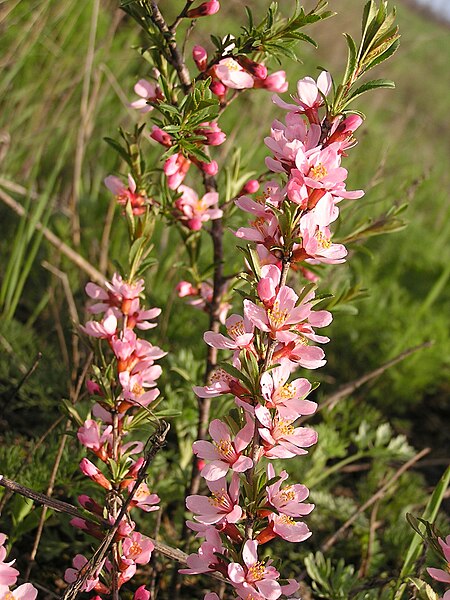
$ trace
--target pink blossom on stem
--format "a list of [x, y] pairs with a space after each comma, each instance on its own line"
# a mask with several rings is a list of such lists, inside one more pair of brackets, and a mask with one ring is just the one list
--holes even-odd
[[207, 64], [207, 52], [204, 47], [196, 44], [193, 48], [192, 55], [198, 69], [202, 72], [206, 70]]
[[166, 160], [163, 167], [164, 172], [168, 179], [168, 185], [170, 189], [174, 190], [178, 188], [183, 181], [189, 169], [191, 162], [190, 160], [179, 153], [175, 153]]
[[220, 8], [220, 4], [218, 0], [208, 0], [197, 7], [192, 9], [189, 9], [186, 14], [186, 18], [196, 18], [204, 16], [209, 16], [214, 14], [218, 12]]
[[112, 489], [111, 483], [110, 483], [99, 469], [90, 461], [86, 458], [83, 458], [80, 463], [80, 469], [84, 475], [85, 475], [101, 486], [108, 490]]
[[263, 453], [268, 458], [291, 458], [297, 455], [303, 455], [308, 453], [304, 448], [314, 445], [317, 441], [317, 434], [312, 428], [294, 427], [291, 421], [281, 420], [278, 416], [272, 417], [270, 413], [269, 409], [260, 405], [255, 408], [255, 413], [262, 426], [258, 431], [263, 442]]
[[112, 444], [112, 426], [105, 427], [102, 433], [101, 433], [99, 424], [95, 421], [91, 419], [87, 419], [84, 423], [78, 430], [77, 435], [80, 442], [87, 448], [93, 451], [101, 460], [106, 461], [108, 456], [108, 454], [104, 447], [107, 444]]
[[193, 447], [193, 451], [199, 457], [211, 461], [202, 470], [200, 475], [208, 481], [213, 481], [224, 478], [230, 468], [235, 472], [245, 472], [253, 466], [253, 462], [251, 458], [243, 455], [243, 451], [249, 444], [253, 436], [254, 425], [253, 421], [248, 420], [246, 425], [239, 431], [233, 439], [230, 431], [227, 425], [218, 419], [214, 419], [209, 426], [209, 432], [213, 440], [213, 443], [201, 440], [194, 442]]
[[227, 488], [227, 483], [225, 478], [221, 478], [215, 481], [206, 481], [212, 495], [209, 497], [198, 495], [191, 495], [186, 498], [186, 505], [188, 509], [195, 514], [194, 519], [200, 523], [207, 524], [235, 523], [241, 519], [242, 515], [242, 510], [239, 504], [239, 476], [234, 472], [229, 488]]
[[226, 319], [225, 324], [229, 338], [221, 334], [210, 331], [205, 332], [204, 339], [207, 344], [218, 349], [231, 350], [241, 350], [245, 348], [249, 348], [252, 344], [254, 336], [254, 326], [248, 318], [234, 314]]
[[208, 526], [203, 533], [206, 539], [201, 545], [197, 553], [190, 554], [187, 558], [187, 564], [188, 568], [178, 570], [182, 574], [199, 574], [213, 571], [215, 566], [219, 563], [219, 559], [215, 553], [224, 553], [225, 550], [222, 544], [221, 538], [219, 533], [215, 527]]
[[275, 600], [281, 596], [282, 590], [280, 585], [277, 580], [280, 574], [271, 564], [270, 560], [265, 563], [258, 560], [257, 552], [258, 544], [257, 540], [247, 540], [243, 547], [242, 557], [245, 567], [238, 563], [230, 563], [228, 566], [228, 575], [240, 597], [245, 599], [254, 597], [269, 600]]
[[140, 98], [130, 103], [130, 107], [138, 110], [143, 114], [153, 110], [153, 106], [150, 105], [149, 102], [155, 102], [162, 99], [163, 97], [161, 90], [158, 85], [152, 83], [144, 79], [140, 79], [134, 86], [134, 91]]
[[184, 185], [180, 185], [178, 189], [182, 194], [175, 202], [175, 206], [178, 210], [180, 214], [180, 220], [186, 223], [187, 227], [192, 230], [197, 230], [201, 229], [203, 223], [211, 219], [216, 219], [221, 217], [223, 213], [217, 206], [218, 200], [218, 192], [208, 192], [200, 199], [194, 190]]
[[10, 590], [8, 586], [0, 585], [0, 600], [34, 600], [37, 596], [38, 591], [31, 583], [26, 583], [19, 586], [15, 590]]
[[[291, 517], [301, 517], [310, 513], [314, 508], [314, 504], [306, 503], [302, 502], [309, 496], [309, 490], [305, 485], [298, 484], [291, 485], [281, 488], [282, 483], [288, 478], [288, 473], [284, 470], [280, 473], [278, 481], [266, 487], [268, 504], [277, 510], [281, 514], [287, 515]], [[267, 475], [269, 481], [275, 478], [275, 471], [273, 466], [270, 462], [267, 467]]]
[[11, 566], [14, 564], [15, 560], [9, 562], [5, 562], [6, 554], [6, 548], [4, 547], [7, 537], [4, 533], [0, 533], [0, 586], [10, 586], [15, 584], [18, 576], [20, 575], [19, 571]]
[[133, 600], [150, 600], [150, 593], [145, 587], [145, 585], [141, 585], [135, 592], [133, 598]]
[[214, 74], [227, 88], [236, 89], [241, 89], [252, 88], [254, 85], [254, 78], [240, 66], [238, 62], [232, 58], [228, 57], [221, 60], [214, 68]]
[[434, 568], [432, 567], [427, 569], [428, 574], [434, 579], [438, 581], [450, 584], [450, 574], [449, 570], [450, 560], [450, 535], [448, 535], [444, 541], [442, 538], [438, 538], [438, 542], [441, 547], [444, 559], [447, 563], [447, 568], [446, 570]]
[[106, 186], [116, 197], [118, 204], [124, 206], [130, 203], [134, 216], [139, 216], [145, 213], [148, 200], [144, 193], [136, 192], [136, 184], [132, 176], [128, 174], [128, 187], [124, 185], [118, 177], [111, 175], [105, 178], [104, 182]]
[[[151, 493], [146, 483], [141, 483], [138, 488], [134, 494], [133, 498], [130, 503], [130, 507], [136, 506], [140, 508], [146, 512], [152, 512], [160, 509], [159, 508], [158, 504], [160, 500], [159, 496], [155, 493]], [[128, 487], [128, 491], [130, 492], [134, 486], [134, 482], [131, 482]]]
[[266, 79], [255, 79], [254, 86], [256, 88], [260, 88], [265, 89], [269, 91], [279, 93], [285, 93], [288, 89], [288, 83], [286, 78], [286, 74], [284, 70], [281, 70], [267, 75]]
[[146, 564], [150, 561], [151, 555], [154, 549], [154, 544], [149, 538], [137, 532], [133, 532], [129, 536], [122, 540], [122, 547], [123, 557], [126, 559], [131, 560], [135, 563], [140, 564]]
[[[79, 576], [83, 571], [84, 567], [86, 567], [88, 560], [82, 554], [77, 554], [72, 561], [73, 568], [66, 569], [64, 576], [64, 580], [68, 583], [72, 583], [76, 581]], [[99, 581], [99, 574], [103, 566], [104, 560], [101, 565], [97, 569], [95, 573], [88, 578], [80, 590], [88, 592], [95, 588], [95, 587]]]
[[263, 373], [261, 377], [261, 388], [266, 408], [275, 408], [280, 418], [286, 421], [292, 421], [302, 415], [313, 415], [317, 408], [317, 403], [305, 399], [311, 388], [309, 381], [303, 378], [295, 379], [291, 383], [287, 384], [291, 371], [291, 364], [286, 361], [282, 361], [281, 365]]

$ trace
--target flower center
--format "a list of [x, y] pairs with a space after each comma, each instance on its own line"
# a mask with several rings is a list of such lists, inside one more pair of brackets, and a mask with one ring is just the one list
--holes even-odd
[[259, 217], [250, 223], [257, 231], [258, 231], [263, 235], [265, 234], [266, 222], [266, 221], [263, 217]]
[[281, 491], [280, 495], [282, 500], [286, 502], [290, 501], [295, 500], [296, 495], [294, 490], [293, 490], [291, 486], [288, 486]]
[[327, 176], [328, 172], [326, 168], [322, 163], [318, 163], [317, 165], [310, 168], [308, 176], [313, 179], [317, 181], [322, 179]]
[[242, 69], [241, 68], [237, 62], [233, 59], [231, 58], [227, 58], [229, 59], [225, 59], [224, 63], [227, 68], [231, 71], [239, 71]]
[[140, 396], [144, 393], [144, 389], [140, 384], [136, 383], [135, 383], [132, 389], [132, 393], [136, 396]]
[[281, 515], [279, 519], [280, 522], [285, 525], [292, 526], [296, 524], [295, 520], [291, 517], [287, 515]]
[[277, 425], [276, 429], [279, 431], [277, 432], [283, 436], [290, 435], [294, 434], [294, 426], [289, 423], [291, 422], [281, 421]]
[[9, 591], [3, 596], [2, 600], [15, 600], [15, 598], [13, 594]]
[[244, 324], [243, 320], [237, 322], [233, 325], [227, 328], [227, 332], [230, 337], [235, 340], [238, 336], [241, 336], [245, 334]]
[[224, 381], [229, 382], [233, 379], [232, 378], [224, 369], [219, 368], [213, 372], [210, 378], [210, 384], [222, 382]]
[[213, 442], [216, 447], [219, 453], [224, 457], [230, 459], [234, 456], [234, 449], [230, 441], [228, 440], [222, 439], [218, 442]]
[[281, 387], [277, 390], [277, 394], [278, 398], [282, 400], [289, 399], [293, 398], [295, 394], [295, 389], [293, 385], [292, 384], [288, 384]]
[[316, 239], [320, 247], [327, 249], [330, 248], [331, 244], [330, 238], [325, 236], [320, 230], [316, 234]]
[[230, 504], [226, 490], [223, 487], [221, 490], [216, 492], [211, 495], [208, 499], [211, 504], [217, 508], [222, 509], [228, 510], [230, 508]]
[[278, 300], [276, 300], [272, 308], [267, 310], [268, 318], [272, 326], [272, 328], [276, 329], [281, 328], [284, 324], [288, 315], [288, 310], [280, 310], [280, 304]]
[[258, 561], [248, 569], [248, 577], [253, 581], [257, 581], [263, 579], [265, 572], [265, 566], [263, 562]]
[[142, 553], [142, 548], [137, 542], [133, 542], [130, 548], [128, 553], [128, 557], [133, 559], [138, 556]]

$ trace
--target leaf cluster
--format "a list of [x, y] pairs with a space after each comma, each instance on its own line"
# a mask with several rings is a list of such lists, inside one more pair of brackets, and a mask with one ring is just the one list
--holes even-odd
[[298, 0], [296, 0], [296, 7], [293, 14], [290, 18], [283, 18], [279, 10], [277, 2], [271, 2], [265, 17], [256, 25], [250, 8], [246, 7], [248, 22], [247, 26], [242, 26], [242, 34], [235, 38], [228, 36], [222, 40], [216, 36], [210, 36], [220, 55], [229, 54], [230, 44], [234, 44], [233, 55], [246, 55], [258, 52], [262, 52], [266, 56], [274, 57], [280, 63], [279, 56], [284, 56], [294, 60], [298, 60], [294, 49], [300, 40], [317, 46], [316, 42], [309, 36], [300, 31], [303, 27], [332, 16], [333, 12], [325, 10], [327, 4], [326, 0], [319, 0], [314, 9], [306, 13]]

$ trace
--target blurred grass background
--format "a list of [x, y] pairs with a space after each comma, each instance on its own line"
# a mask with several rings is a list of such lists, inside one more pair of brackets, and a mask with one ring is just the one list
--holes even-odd
[[[109, 230], [115, 207], [102, 182], [107, 173], [125, 170], [103, 137], [115, 137], [118, 126], [131, 129], [138, 116], [126, 106], [133, 97], [132, 87], [139, 77], [145, 77], [149, 66], [134, 49], [142, 42], [135, 27], [111, 0], [15, 1], [0, 5], [0, 200], [0, 275], [2, 279], [0, 341], [3, 359], [0, 364], [1, 469], [16, 469], [34, 449], [36, 441], [60, 414], [60, 398], [68, 397], [71, 380], [71, 335], [74, 330], [73, 305], [83, 322], [85, 274], [4, 203], [7, 198], [19, 203], [94, 266], [112, 273], [114, 259], [121, 261], [125, 232], [117, 209], [110, 236]], [[374, 422], [390, 421], [395, 433], [404, 433], [416, 448], [433, 445], [431, 466], [424, 475], [434, 485], [448, 456], [450, 405], [449, 277], [450, 105], [450, 28], [424, 18], [399, 1], [398, 17], [402, 38], [400, 50], [375, 76], [395, 79], [397, 89], [363, 96], [357, 106], [368, 118], [357, 134], [359, 143], [344, 164], [350, 171], [348, 189], [366, 189], [364, 199], [346, 205], [338, 235], [344, 237], [356, 223], [376, 218], [394, 206], [409, 205], [403, 216], [409, 224], [402, 231], [374, 238], [354, 248], [348, 264], [326, 271], [324, 283], [332, 292], [355, 284], [368, 290], [367, 296], [336, 312], [327, 350], [328, 365], [314, 377], [323, 382], [318, 395], [323, 399], [343, 383], [354, 380], [411, 347], [431, 339], [433, 345], [407, 359], [358, 392], [335, 416], [343, 422], [363, 409]], [[180, 266], [180, 243], [174, 232], [168, 233], [162, 224], [154, 236], [159, 265], [149, 276], [150, 302], [167, 308], [155, 340], [173, 355], [166, 361], [165, 394], [172, 406], [182, 407], [176, 375], [168, 367], [183, 365], [191, 378], [201, 377], [202, 333], [207, 327], [207, 316], [190, 310], [175, 296], [174, 287], [185, 274]], [[237, 144], [246, 168], [257, 173], [264, 170], [265, 147], [262, 142], [274, 117], [280, 116], [265, 91], [242, 95], [219, 123], [228, 135], [228, 142], [216, 152], [219, 165], [227, 165]], [[358, 35], [363, 0], [331, 0], [330, 6], [338, 15], [306, 31], [319, 42], [319, 49], [299, 46], [300, 63], [285, 64], [293, 93], [297, 79], [312, 74], [318, 64], [339, 77], [347, 58], [343, 31]], [[224, 1], [219, 17], [201, 21], [194, 41], [208, 46], [210, 29], [237, 32], [245, 16], [242, 2]], [[194, 433], [192, 398], [185, 411], [186, 421], [176, 424], [179, 440]], [[25, 470], [23, 483], [45, 486], [46, 470]], [[227, 233], [229, 271], [240, 266], [231, 233]], [[73, 474], [68, 458], [60, 471], [59, 484], [69, 490]], [[148, 142], [148, 163], [159, 166], [160, 149]], [[43, 355], [33, 375], [20, 385], [39, 352]], [[177, 3], [162, 0], [161, 9], [175, 16]], [[56, 535], [50, 530], [46, 548], [59, 548]], [[48, 264], [65, 274], [67, 286], [48, 269]], [[261, 16], [265, 2], [247, 1]], [[292, 9], [292, 1], [278, 2], [287, 15]], [[405, 485], [404, 497], [414, 495], [414, 483]], [[75, 234], [78, 218], [81, 235]], [[223, 413], [227, 405], [214, 408]], [[305, 0], [305, 9], [315, 4]]]

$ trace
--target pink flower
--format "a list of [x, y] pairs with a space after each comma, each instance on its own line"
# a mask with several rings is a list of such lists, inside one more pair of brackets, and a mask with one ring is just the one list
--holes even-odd
[[0, 586], [10, 586], [15, 584], [18, 576], [20, 574], [18, 570], [11, 566], [14, 564], [15, 560], [8, 562], [4, 562], [6, 557], [6, 550], [4, 546], [7, 538], [6, 534], [0, 533]]
[[225, 324], [229, 337], [210, 331], [205, 332], [204, 339], [207, 344], [218, 349], [231, 350], [240, 350], [249, 347], [252, 343], [254, 335], [253, 334], [254, 326], [247, 318], [235, 314], [226, 319]]
[[428, 574], [433, 578], [438, 581], [450, 584], [450, 574], [449, 570], [450, 560], [450, 535], [448, 535], [444, 541], [442, 538], [438, 538], [439, 545], [441, 546], [444, 558], [447, 564], [447, 570], [432, 568], [427, 568]]
[[297, 455], [303, 455], [308, 452], [303, 448], [313, 446], [317, 441], [317, 433], [310, 428], [298, 427], [297, 428], [292, 425], [292, 421], [281, 420], [276, 415], [273, 419], [269, 410], [265, 407], [260, 405], [255, 408], [255, 414], [263, 427], [259, 428], [259, 433], [263, 441], [264, 455], [268, 458], [291, 458]]
[[205, 142], [207, 145], [216, 146], [220, 145], [225, 142], [226, 138], [226, 134], [222, 131], [216, 122], [207, 123], [207, 122], [200, 125], [199, 129], [196, 129], [196, 133], [205, 137], [206, 138]]
[[225, 476], [230, 468], [235, 472], [244, 472], [252, 467], [253, 463], [252, 459], [243, 455], [243, 451], [249, 444], [253, 436], [254, 425], [253, 421], [248, 420], [246, 425], [237, 434], [233, 440], [228, 426], [218, 419], [214, 419], [209, 426], [209, 432], [213, 440], [213, 443], [201, 440], [194, 442], [193, 447], [193, 451], [199, 457], [211, 461], [202, 470], [200, 475], [208, 481], [215, 481]]
[[113, 309], [108, 309], [100, 322], [94, 321], [88, 321], [85, 326], [81, 326], [80, 328], [83, 332], [92, 337], [104, 339], [111, 339], [115, 334], [117, 330], [117, 318]]
[[187, 569], [182, 569], [178, 572], [182, 574], [197, 574], [209, 572], [214, 570], [215, 565], [219, 564], [219, 559], [215, 553], [223, 553], [225, 550], [222, 545], [221, 538], [217, 530], [213, 527], [208, 527], [204, 533], [206, 540], [201, 545], [197, 553], [190, 554], [187, 558]]
[[158, 85], [152, 83], [144, 79], [140, 79], [134, 86], [134, 91], [140, 98], [130, 103], [130, 107], [138, 110], [143, 114], [153, 110], [153, 106], [150, 105], [149, 102], [155, 102], [163, 98], [162, 92]]
[[175, 202], [175, 206], [181, 212], [180, 220], [184, 221], [189, 229], [194, 230], [200, 230], [202, 223], [212, 219], [216, 219], [222, 217], [223, 211], [217, 208], [218, 196], [218, 192], [209, 192], [199, 199], [197, 193], [192, 189], [184, 185], [180, 185], [178, 189], [183, 194]]
[[10, 590], [8, 586], [0, 585], [0, 600], [34, 600], [37, 596], [38, 591], [31, 583], [26, 583], [19, 586], [14, 590]]
[[262, 64], [254, 61], [250, 59], [244, 55], [237, 56], [237, 61], [241, 66], [244, 69], [254, 77], [260, 80], [265, 80], [267, 77], [267, 68]]
[[261, 377], [261, 388], [266, 407], [276, 409], [280, 419], [287, 421], [292, 421], [303, 415], [313, 415], [317, 408], [317, 403], [305, 399], [311, 388], [309, 381], [303, 378], [295, 379], [291, 383], [287, 384], [291, 371], [291, 364], [284, 360], [280, 366], [265, 372]]
[[105, 178], [104, 182], [106, 186], [116, 197], [118, 204], [125, 206], [129, 203], [135, 216], [139, 216], [145, 213], [148, 200], [145, 194], [140, 192], [136, 193], [136, 184], [132, 176], [128, 174], [128, 187], [124, 185], [118, 177], [111, 175]]
[[133, 600], [150, 600], [150, 593], [147, 589], [146, 591], [145, 585], [141, 585], [135, 592], [133, 598]]
[[254, 597], [269, 600], [276, 600], [283, 593], [280, 585], [277, 580], [280, 574], [271, 564], [270, 560], [265, 563], [258, 560], [257, 552], [258, 542], [255, 540], [248, 540], [245, 544], [243, 549], [242, 556], [245, 567], [238, 563], [230, 563], [228, 566], [228, 575], [240, 596], [245, 599]]
[[177, 189], [184, 179], [188, 171], [191, 164], [190, 160], [179, 153], [176, 153], [167, 158], [164, 164], [163, 169], [168, 179], [168, 187], [173, 190]]
[[230, 57], [221, 60], [214, 68], [214, 74], [226, 87], [234, 89], [241, 89], [252, 88], [254, 85], [254, 80], [252, 76], [244, 70], [242, 68], [237, 61]]
[[86, 458], [83, 458], [80, 463], [80, 469], [84, 475], [85, 475], [101, 486], [108, 490], [112, 488], [111, 484], [106, 478], [100, 470], [90, 461]]
[[162, 145], [166, 147], [172, 147], [172, 137], [162, 129], [154, 125], [150, 134], [150, 137]]
[[297, 95], [291, 97], [296, 104], [290, 104], [285, 102], [276, 96], [273, 97], [274, 103], [286, 110], [298, 112], [306, 114], [308, 118], [311, 122], [319, 123], [318, 112], [319, 107], [324, 104], [323, 96], [327, 95], [331, 89], [332, 83], [331, 77], [326, 71], [322, 71], [317, 80], [317, 84], [311, 77], [306, 77], [298, 81], [297, 86]]
[[272, 306], [266, 307], [259, 306], [249, 300], [244, 300], [244, 313], [247, 317], [256, 327], [262, 331], [269, 332], [272, 338], [283, 340], [282, 332], [288, 330], [292, 329], [292, 326], [307, 320], [311, 310], [310, 305], [303, 299], [297, 307], [296, 305], [298, 297], [292, 288], [285, 285], [279, 288], [274, 298]]
[[[74, 583], [83, 572], [85, 566], [87, 565], [88, 561], [83, 555], [77, 554], [72, 561], [73, 568], [66, 569], [64, 576], [64, 580], [68, 583]], [[96, 571], [91, 577], [86, 580], [81, 589], [83, 591], [88, 592], [95, 588], [95, 587], [99, 581], [99, 574], [103, 566], [104, 560]]]
[[[314, 504], [304, 503], [303, 501], [309, 496], [309, 491], [306, 486], [299, 484], [290, 485], [281, 488], [282, 483], [288, 478], [288, 473], [284, 470], [280, 473], [278, 481], [266, 487], [268, 503], [277, 510], [280, 514], [287, 515], [291, 517], [300, 517], [309, 514], [314, 508]], [[275, 477], [275, 471], [273, 465], [269, 463], [267, 467], [267, 475], [269, 481]]]
[[204, 524], [212, 524], [235, 523], [241, 519], [242, 515], [242, 510], [238, 503], [239, 501], [239, 476], [234, 473], [228, 490], [225, 477], [215, 481], [206, 481], [212, 495], [209, 497], [198, 495], [191, 495], [186, 498], [186, 505], [189, 510], [197, 515], [193, 518], [197, 521]]
[[152, 541], [138, 532], [133, 532], [131, 535], [122, 540], [122, 546], [123, 558], [130, 560], [138, 564], [146, 564], [150, 561], [151, 555], [154, 549], [154, 545]]
[[84, 423], [78, 430], [77, 435], [79, 440], [86, 448], [90, 449], [102, 460], [107, 461], [107, 453], [104, 447], [107, 444], [112, 444], [112, 426], [105, 427], [102, 434], [100, 431], [100, 427], [98, 423], [92, 419], [88, 419]]
[[[138, 488], [134, 494], [132, 501], [130, 502], [130, 506], [136, 506], [140, 508], [146, 512], [151, 512], [159, 510], [159, 506], [156, 505], [161, 501], [158, 495], [154, 493], [151, 493], [146, 483], [141, 483]], [[134, 485], [134, 481], [129, 483], [128, 490], [130, 492]]]

